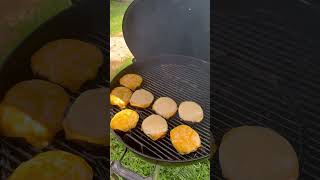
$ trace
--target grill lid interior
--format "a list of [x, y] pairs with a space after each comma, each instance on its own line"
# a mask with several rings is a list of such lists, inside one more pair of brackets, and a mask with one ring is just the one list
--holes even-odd
[[144, 57], [154, 56], [166, 54], [171, 54], [189, 56], [209, 61], [210, 57], [210, 51], [209, 47], [210, 39], [210, 0], [174, 0], [170, 1], [156, 0], [135, 0], [129, 7], [126, 12], [123, 21], [123, 32], [126, 43], [133, 54], [138, 60]]

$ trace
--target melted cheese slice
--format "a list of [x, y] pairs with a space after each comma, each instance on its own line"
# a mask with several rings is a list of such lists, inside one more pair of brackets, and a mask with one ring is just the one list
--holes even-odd
[[170, 138], [173, 145], [178, 152], [183, 155], [188, 154], [195, 151], [201, 146], [201, 142], [199, 134], [194, 130], [190, 127], [186, 125], [179, 125], [170, 131]]
[[125, 87], [117, 87], [113, 89], [110, 94], [110, 103], [111, 105], [115, 105], [122, 109], [126, 107], [129, 102], [132, 95], [132, 94], [131, 90]]
[[23, 112], [12, 106], [2, 104], [1, 106], [0, 104], [0, 133], [5, 136], [10, 137], [24, 138], [26, 141], [35, 147], [40, 148], [47, 146], [52, 137], [52, 134], [50, 134], [47, 128], [37, 121], [32, 119], [30, 116]]
[[[65, 111], [69, 103], [69, 97], [62, 87], [52, 83], [46, 81], [40, 80], [27, 80], [19, 83], [13, 86], [6, 94], [4, 98], [2, 103], [9, 106], [14, 107], [21, 112], [25, 113], [24, 117], [29, 117], [34, 122], [33, 125], [38, 124], [45, 128], [48, 133], [49, 133], [48, 137], [52, 137], [59, 131], [63, 129], [62, 123], [64, 116]], [[12, 110], [11, 112], [11, 117], [15, 116]], [[47, 138], [46, 141], [50, 141]], [[18, 116], [21, 117], [21, 114]], [[38, 143], [42, 144], [41, 142]]]
[[115, 116], [111, 119], [110, 126], [112, 129], [117, 130], [124, 132], [127, 132], [136, 127], [137, 123], [139, 119], [139, 114], [136, 112], [130, 109], [127, 109], [123, 110], [114, 115]]
[[93, 174], [92, 169], [86, 161], [80, 157], [70, 153], [62, 151], [56, 151], [50, 151], [38, 154], [33, 158], [19, 165], [19, 166], [13, 173], [8, 180], [23, 180], [27, 179], [38, 180], [93, 180]]

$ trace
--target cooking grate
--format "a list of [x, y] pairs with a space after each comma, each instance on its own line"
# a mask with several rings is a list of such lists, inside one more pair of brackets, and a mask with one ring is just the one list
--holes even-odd
[[[129, 133], [116, 133], [127, 146], [137, 153], [154, 160], [168, 162], [184, 162], [197, 160], [209, 157], [210, 149], [210, 115], [210, 98], [209, 71], [209, 67], [206, 62], [201, 62], [187, 61], [182, 63], [178, 63], [177, 58], [169, 63], [164, 63], [160, 60], [148, 60], [153, 62], [151, 63], [135, 63], [122, 72], [113, 80], [113, 84], [111, 87], [119, 86], [118, 81], [124, 74], [131, 72], [140, 74], [144, 80], [142, 87], [143, 88], [153, 93], [156, 99], [163, 96], [167, 96], [173, 98], [178, 104], [186, 100], [191, 100], [200, 104], [204, 111], [204, 120], [198, 124], [185, 123], [180, 120], [177, 114], [168, 121], [169, 131], [175, 127], [181, 124], [186, 124], [191, 126], [199, 133], [202, 143], [202, 147], [195, 152], [187, 155], [181, 155], [175, 150], [170, 141], [169, 132], [167, 134], [163, 139], [155, 142], [150, 139], [140, 130], [142, 121], [149, 115], [154, 114], [150, 108], [146, 109], [139, 109], [129, 106], [128, 108], [132, 109], [138, 112], [140, 117], [137, 127]], [[112, 107], [110, 113], [111, 117], [121, 110], [116, 107]]]
[[[245, 125], [258, 125], [272, 128], [288, 139], [298, 154], [300, 163], [301, 179], [320, 179], [320, 170], [317, 166], [320, 162], [320, 144], [317, 140], [320, 136], [318, 132], [320, 126], [315, 120], [320, 117], [311, 101], [320, 95], [315, 93], [320, 90], [319, 80], [315, 78], [319, 73], [319, 68], [312, 56], [312, 43], [302, 38], [300, 34], [296, 34], [287, 29], [274, 19], [268, 15], [261, 13], [254, 16], [259, 18], [224, 15], [216, 13], [211, 26], [214, 59], [212, 65], [214, 77], [213, 82], [213, 93], [212, 120], [214, 137], [219, 144], [224, 133], [234, 127]], [[214, 158], [212, 178], [223, 180], [219, 164], [218, 154]]]
[[[49, 146], [40, 151], [31, 147], [23, 141], [9, 138], [0, 137], [0, 179], [6, 180], [10, 174], [12, 174], [13, 170], [24, 161], [28, 160], [38, 153], [56, 149], [63, 150], [73, 153], [82, 157], [90, 164], [94, 172], [94, 179], [97, 180], [107, 179], [109, 176], [109, 147], [104, 147], [85, 144], [77, 144], [70, 141], [65, 140], [63, 133], [60, 133]], [[109, 54], [106, 43], [107, 36], [101, 33], [88, 33], [85, 37], [78, 34], [73, 36], [71, 34], [70, 38], [74, 38], [89, 42], [98, 46], [103, 52], [105, 56], [105, 63], [101, 68], [96, 79], [88, 82], [83, 85], [79, 92], [70, 94], [71, 98], [71, 101], [74, 101], [83, 91], [94, 88], [103, 87], [109, 87], [107, 55]], [[30, 68], [29, 66], [25, 68]]]

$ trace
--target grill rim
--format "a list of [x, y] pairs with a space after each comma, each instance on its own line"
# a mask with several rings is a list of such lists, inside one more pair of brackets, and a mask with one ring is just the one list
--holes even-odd
[[[172, 62], [166, 59], [166, 57], [170, 57], [183, 58], [189, 59], [191, 61], [199, 63], [200, 61], [203, 68], [208, 68], [210, 72], [210, 65], [211, 64], [207, 61], [193, 57], [181, 55], [162, 54], [158, 56], [152, 56], [140, 58], [139, 56], [139, 60], [133, 59], [133, 63], [121, 71], [111, 80], [110, 81], [110, 90], [116, 87], [119, 85], [118, 80], [132, 68], [138, 65], [146, 65], [148, 68], [151, 64], [156, 65], [160, 64], [161, 65], [166, 63], [166, 62], [170, 64], [183, 64], [183, 62], [179, 61]], [[210, 134], [210, 136], [208, 139], [210, 142], [210, 151], [206, 156], [202, 156], [195, 158], [191, 158], [184, 160], [175, 160], [161, 159], [150, 156], [144, 153], [140, 152], [123, 141], [123, 140], [114, 130], [110, 128], [112, 133], [120, 142], [124, 144], [126, 148], [127, 148], [136, 154], [147, 160], [154, 162], [158, 162], [164, 164], [170, 163], [173, 164], [186, 164], [193, 163], [204, 160], [209, 159], [211, 156], [212, 145], [214, 145], [214, 137], [212, 133], [212, 131], [210, 131], [210, 122], [211, 114], [208, 118], [209, 127], [207, 127]], [[159, 64], [156, 64], [155, 63], [147, 59], [157, 59], [160, 58], [162, 62], [156, 62]], [[110, 105], [110, 110], [114, 107]], [[209, 71], [208, 77], [210, 78], [210, 73]], [[200, 123], [204, 124], [206, 122], [204, 121]], [[110, 114], [110, 120], [108, 121], [111, 121], [111, 116]], [[205, 67], [206, 65], [209, 66], [209, 67]], [[210, 111], [209, 109], [209, 113], [211, 113]], [[184, 123], [188, 125], [190, 124]], [[146, 137], [141, 137], [144, 138]]]

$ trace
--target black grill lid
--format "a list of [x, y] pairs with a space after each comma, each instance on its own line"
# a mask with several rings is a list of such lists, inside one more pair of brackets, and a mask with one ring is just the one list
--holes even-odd
[[174, 54], [194, 57], [208, 61], [209, 61], [210, 53], [209, 45], [210, 41], [210, 0], [172, 0], [168, 1], [158, 0], [135, 0], [129, 7], [127, 10], [123, 20], [123, 31], [125, 40], [130, 50], [136, 58], [142, 57], [157, 56], [163, 54]]

